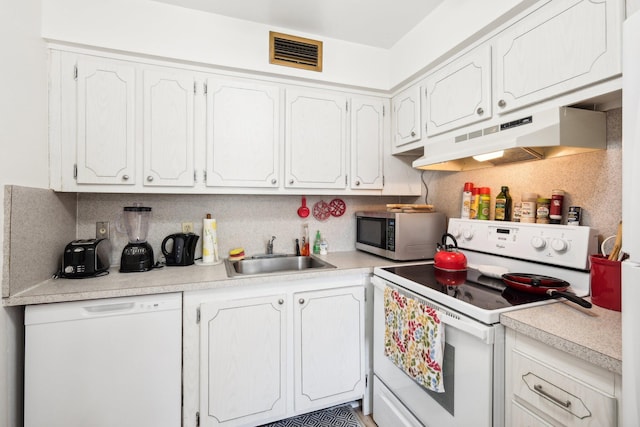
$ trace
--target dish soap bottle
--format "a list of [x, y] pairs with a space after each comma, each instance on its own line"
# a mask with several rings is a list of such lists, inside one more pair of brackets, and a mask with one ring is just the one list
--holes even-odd
[[321, 236], [320, 232], [318, 229], [317, 231], [314, 242], [313, 249], [313, 254], [320, 254]]
[[512, 198], [509, 194], [509, 190], [508, 186], [501, 186], [501, 192], [497, 195], [495, 203], [495, 221], [510, 221], [511, 219]]

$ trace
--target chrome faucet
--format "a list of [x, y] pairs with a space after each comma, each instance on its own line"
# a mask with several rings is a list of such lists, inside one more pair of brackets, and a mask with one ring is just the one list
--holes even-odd
[[268, 241], [267, 246], [266, 253], [269, 254], [273, 254], [273, 241], [275, 240], [276, 236], [272, 236], [270, 240]]

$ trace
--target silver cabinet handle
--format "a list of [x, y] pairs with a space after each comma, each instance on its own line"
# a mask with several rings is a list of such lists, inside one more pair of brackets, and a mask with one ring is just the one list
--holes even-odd
[[271, 180], [271, 184], [274, 185], [278, 182], [277, 181], [275, 178]]
[[411, 137], [415, 137], [416, 135], [415, 131], [412, 131], [411, 133]]
[[154, 178], [152, 177], [154, 176], [148, 176], [147, 179], [148, 182], [152, 182]]
[[305, 301], [304, 298], [300, 298], [299, 300], [299, 304], [304, 304]]
[[283, 305], [284, 303], [284, 299], [279, 299], [278, 302], [279, 305]]
[[571, 406], [571, 402], [568, 400], [563, 401], [560, 399], [552, 395], [543, 389], [542, 385], [538, 384], [535, 384], [534, 387], [535, 391], [536, 391], [545, 397], [554, 402], [566, 408], [568, 408]]
[[498, 106], [502, 108], [504, 108], [506, 105], [506, 101], [502, 99], [498, 101]]
[[478, 115], [483, 115], [484, 113], [484, 111], [482, 107], [478, 107], [477, 112]]
[[129, 175], [126, 175], [126, 174], [122, 176], [122, 179], [125, 181], [129, 180]]

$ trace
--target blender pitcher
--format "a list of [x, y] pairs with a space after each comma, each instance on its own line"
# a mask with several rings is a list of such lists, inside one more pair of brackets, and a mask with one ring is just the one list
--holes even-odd
[[144, 272], [152, 269], [154, 264], [154, 258], [153, 249], [146, 240], [149, 227], [149, 222], [151, 215], [152, 207], [144, 207], [137, 203], [133, 206], [124, 207], [123, 220], [128, 236], [129, 243], [124, 247], [121, 258], [120, 269], [121, 272]]

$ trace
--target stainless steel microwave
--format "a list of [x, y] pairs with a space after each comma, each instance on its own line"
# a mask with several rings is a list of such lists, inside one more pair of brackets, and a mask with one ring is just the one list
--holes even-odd
[[356, 249], [394, 260], [402, 261], [432, 259], [435, 254], [437, 245], [446, 231], [446, 216], [439, 212], [419, 212], [407, 213], [380, 211], [362, 211], [356, 213], [357, 226], [356, 237]]

